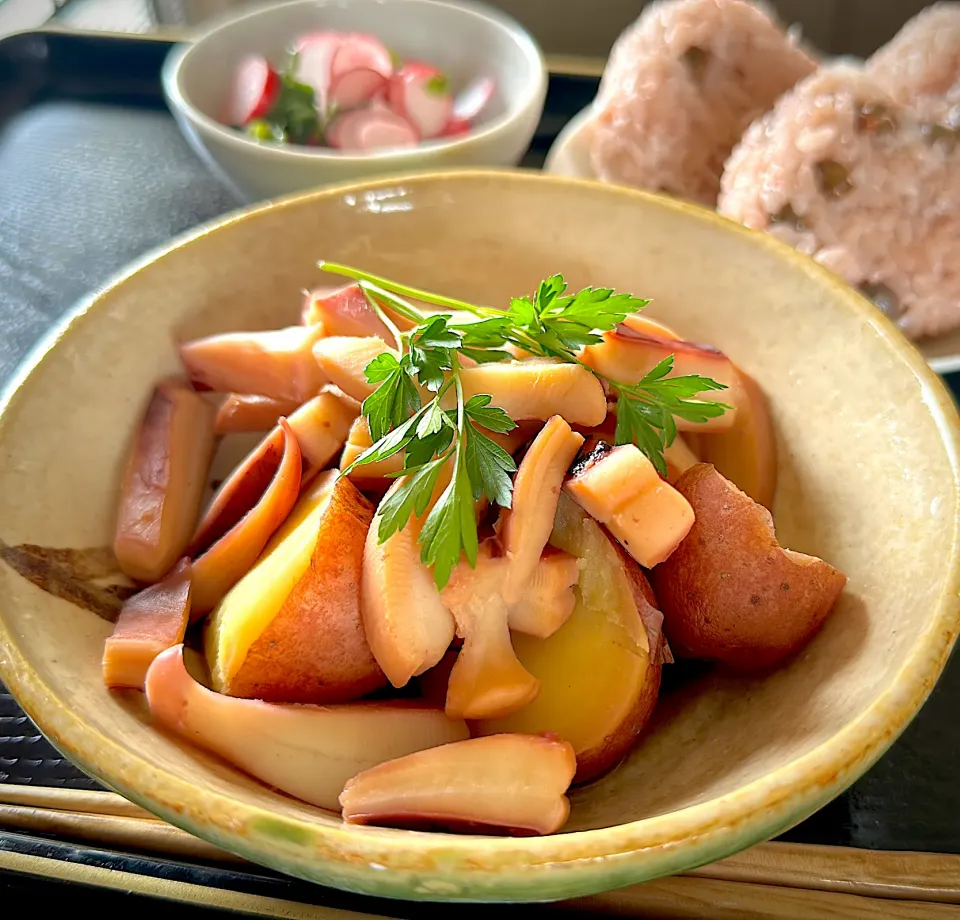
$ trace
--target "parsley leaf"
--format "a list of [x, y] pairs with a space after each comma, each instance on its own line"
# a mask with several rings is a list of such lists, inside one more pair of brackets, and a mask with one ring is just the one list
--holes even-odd
[[487, 395], [475, 395], [467, 400], [464, 407], [466, 415], [478, 425], [498, 433], [506, 433], [517, 427], [517, 423], [510, 418], [502, 408], [490, 405], [492, 398]]
[[411, 364], [409, 356], [405, 356], [399, 361], [390, 353], [378, 355], [366, 368], [367, 380], [372, 383], [379, 382], [380, 386], [363, 402], [361, 410], [363, 415], [367, 417], [372, 440], [378, 441], [404, 422], [415, 412], [421, 408], [421, 397], [410, 374]]
[[421, 562], [433, 568], [435, 582], [440, 589], [448, 583], [453, 569], [463, 554], [471, 566], [475, 565], [478, 548], [478, 541], [475, 508], [465, 458], [459, 451], [455, 460], [452, 479], [427, 517], [420, 534], [421, 550]]
[[378, 540], [382, 543], [394, 533], [405, 528], [412, 514], [420, 518], [426, 511], [444, 466], [449, 460], [445, 457], [440, 457], [424, 465], [414, 473], [410, 474], [392, 491], [382, 501], [377, 512], [379, 517]]
[[502, 507], [510, 508], [512, 499], [512, 482], [509, 474], [515, 472], [517, 468], [512, 456], [501, 447], [472, 425], [466, 427], [465, 458], [474, 500], [485, 496]]
[[[342, 475], [354, 467], [405, 452], [403, 469], [394, 475], [398, 481], [380, 506], [379, 540], [408, 525], [411, 516], [425, 517], [419, 536], [422, 562], [432, 567], [438, 588], [444, 586], [461, 558], [475, 565], [478, 541], [475, 501], [484, 498], [503, 507], [511, 507], [515, 460], [486, 433], [507, 433], [517, 425], [488, 395], [478, 394], [464, 400], [459, 355], [481, 364], [513, 359], [504, 346], [512, 345], [530, 354], [582, 365], [579, 349], [602, 341], [602, 334], [615, 329], [630, 314], [644, 308], [649, 301], [608, 289], [588, 287], [571, 295], [561, 274], [543, 280], [532, 297], [513, 298], [505, 311], [486, 308], [414, 288], [339, 264], [320, 262], [320, 268], [356, 280], [378, 311], [387, 309], [415, 324], [411, 330], [396, 333], [398, 352], [379, 355], [366, 369], [367, 380], [378, 387], [362, 406], [374, 443]], [[701, 397], [726, 387], [713, 380], [695, 375], [673, 376], [674, 357], [667, 356], [634, 385], [597, 375], [617, 399], [616, 444], [634, 443], [664, 475], [667, 471], [663, 451], [677, 438], [677, 419], [698, 424], [720, 416], [731, 407]], [[405, 298], [430, 303], [448, 312], [426, 314]], [[444, 397], [454, 387], [457, 395], [455, 408], [448, 408]], [[444, 475], [449, 477], [439, 497], [434, 498]], [[423, 406], [421, 391], [436, 394]], [[475, 318], [460, 319], [464, 312]]]

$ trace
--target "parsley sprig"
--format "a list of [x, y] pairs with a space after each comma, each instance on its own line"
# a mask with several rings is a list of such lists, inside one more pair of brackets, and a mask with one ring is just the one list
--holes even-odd
[[[344, 265], [320, 261], [320, 269], [356, 280], [395, 340], [396, 350], [379, 355], [366, 368], [366, 378], [378, 388], [364, 401], [361, 412], [367, 418], [373, 443], [343, 472], [405, 452], [400, 480], [380, 505], [378, 540], [382, 542], [426, 513], [419, 535], [422, 562], [432, 567], [438, 588], [444, 586], [462, 555], [475, 566], [478, 544], [475, 502], [485, 499], [507, 509], [511, 505], [514, 459], [488, 434], [510, 432], [517, 424], [485, 394], [464, 399], [461, 375], [461, 356], [483, 363], [511, 359], [505, 346], [512, 345], [536, 356], [580, 364], [579, 349], [602, 341], [602, 333], [616, 329], [628, 315], [643, 309], [649, 301], [603, 288], [587, 288], [571, 295], [561, 274], [543, 280], [532, 297], [514, 298], [506, 311], [484, 307], [407, 286]], [[597, 375], [617, 397], [616, 444], [635, 443], [663, 474], [667, 472], [663, 452], [677, 436], [676, 417], [701, 424], [731, 408], [722, 403], [695, 398], [700, 394], [725, 389], [724, 385], [697, 375], [671, 376], [675, 359], [671, 354], [634, 385]], [[399, 332], [388, 310], [416, 324], [410, 331]], [[426, 313], [409, 301], [423, 301], [448, 312]]]

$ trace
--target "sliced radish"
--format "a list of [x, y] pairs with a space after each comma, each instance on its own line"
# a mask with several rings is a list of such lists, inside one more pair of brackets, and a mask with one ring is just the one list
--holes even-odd
[[334, 78], [344, 73], [361, 68], [375, 71], [388, 80], [394, 71], [392, 55], [385, 45], [378, 39], [370, 35], [358, 33], [349, 33], [341, 37], [341, 42], [331, 64], [331, 73]]
[[332, 75], [332, 62], [343, 40], [343, 36], [333, 32], [317, 32], [301, 37], [296, 46], [297, 59], [294, 77], [298, 81], [314, 89], [316, 106], [322, 115], [326, 112]]
[[455, 137], [463, 135], [469, 132], [472, 127], [470, 120], [466, 119], [462, 119], [454, 115], [448, 122], [440, 136], [443, 137]]
[[441, 135], [451, 119], [453, 101], [445, 76], [437, 69], [419, 62], [405, 64], [392, 78], [389, 93], [389, 100], [394, 111], [411, 123], [425, 140]]
[[349, 151], [368, 151], [389, 148], [398, 148], [415, 146], [420, 140], [415, 128], [400, 116], [388, 109], [372, 108], [356, 109], [336, 117], [327, 132], [327, 140], [330, 146]]
[[489, 103], [495, 91], [495, 84], [493, 80], [487, 77], [482, 77], [473, 81], [462, 91], [456, 96], [453, 102], [453, 119], [462, 121], [472, 122]]
[[224, 119], [229, 125], [244, 126], [254, 119], [261, 118], [269, 112], [278, 97], [280, 89], [280, 79], [278, 74], [271, 69], [266, 59], [258, 55], [246, 57], [239, 65], [235, 75], [233, 89], [227, 108]]
[[335, 116], [328, 126], [326, 133], [326, 141], [329, 146], [337, 149], [352, 150], [358, 149], [357, 131], [358, 119], [370, 110], [353, 110]]
[[331, 83], [328, 98], [328, 104], [336, 106], [341, 112], [358, 106], [373, 99], [386, 88], [387, 79], [377, 71], [367, 68], [359, 68], [335, 75]]
[[415, 127], [396, 113], [366, 110], [360, 113], [363, 117], [355, 129], [358, 149], [365, 150], [412, 147], [419, 143], [420, 138]]

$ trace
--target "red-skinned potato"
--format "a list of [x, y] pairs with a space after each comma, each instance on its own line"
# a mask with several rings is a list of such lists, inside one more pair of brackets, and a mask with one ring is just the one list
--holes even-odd
[[[215, 508], [218, 498], [224, 497], [220, 512], [205, 529], [206, 517], [198, 532], [205, 540], [194, 539], [194, 546], [206, 546], [194, 560], [192, 619], [198, 619], [213, 609], [226, 593], [251, 567], [272, 535], [287, 517], [299, 497], [302, 475], [302, 458], [297, 440], [286, 420], [281, 419], [280, 426], [283, 437], [282, 453], [276, 463], [266, 461], [260, 466], [254, 466], [249, 478], [260, 482], [263, 477], [260, 472], [263, 467], [272, 472], [268, 482], [258, 497], [254, 491], [245, 489], [244, 467], [224, 484], [211, 509]], [[230, 498], [234, 487], [243, 500]], [[237, 518], [236, 511], [244, 505], [248, 508]]]
[[302, 402], [315, 395], [326, 379], [312, 355], [312, 347], [324, 334], [322, 326], [297, 326], [275, 330], [225, 333], [187, 342], [180, 346], [181, 360], [192, 382], [199, 387], [219, 392], [252, 394]]
[[157, 584], [149, 586], [131, 597], [124, 603], [111, 636], [106, 640], [102, 665], [104, 683], [109, 689], [127, 688], [142, 690], [148, 668], [156, 656], [166, 649], [181, 644], [189, 621], [191, 601], [191, 566], [188, 559], [183, 559], [164, 580]]
[[570, 808], [566, 793], [577, 765], [571, 745], [557, 738], [518, 734], [504, 734], [453, 743], [384, 763], [354, 777], [347, 783], [340, 798], [344, 818], [348, 823], [383, 825], [391, 827], [529, 836], [555, 833], [566, 823]]
[[467, 739], [466, 724], [447, 719], [442, 711], [412, 701], [362, 702], [331, 706], [272, 703], [228, 697], [207, 689], [191, 677], [184, 664], [182, 645], [161, 653], [150, 666], [144, 687], [154, 723], [219, 756], [267, 784], [320, 808], [339, 810], [339, 797], [348, 779], [376, 765], [423, 749]]
[[214, 689], [227, 695], [278, 702], [333, 703], [358, 699], [387, 683], [367, 644], [360, 615], [360, 585], [364, 544], [374, 509], [348, 480], [338, 478], [338, 470], [329, 470], [314, 481], [265, 548], [257, 562], [226, 595], [208, 619], [205, 644]]
[[696, 519], [691, 531], [670, 558], [652, 571], [653, 586], [664, 615], [664, 628], [673, 649], [680, 656], [715, 660], [737, 669], [751, 670], [771, 667], [804, 646], [820, 628], [845, 585], [846, 577], [824, 561], [780, 548], [769, 512], [724, 478], [710, 464], [700, 464], [685, 472], [676, 485], [693, 507]]
[[546, 640], [514, 633], [513, 644], [520, 663], [541, 683], [538, 695], [529, 705], [507, 717], [473, 723], [478, 734], [553, 732], [572, 744], [577, 757], [576, 783], [587, 782], [614, 767], [631, 749], [654, 708], [659, 690], [662, 661], [670, 659], [661, 634], [661, 617], [642, 571], [603, 529], [566, 495], [561, 495], [551, 545], [580, 559], [580, 575], [576, 605], [567, 622]]
[[761, 505], [772, 508], [777, 479], [777, 456], [775, 435], [768, 402], [759, 384], [744, 372], [738, 370], [743, 397], [733, 427], [726, 432], [705, 433], [699, 439], [699, 453], [702, 461], [713, 464], [719, 472]]
[[114, 551], [122, 572], [139, 581], [153, 583], [162, 578], [184, 554], [196, 524], [214, 448], [213, 409], [206, 400], [187, 386], [174, 380], [165, 380], [155, 388], [135, 436], [123, 479], [114, 543]]

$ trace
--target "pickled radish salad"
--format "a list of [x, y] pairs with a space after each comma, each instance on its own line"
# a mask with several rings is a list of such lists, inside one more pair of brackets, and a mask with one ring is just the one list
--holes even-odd
[[258, 53], [245, 57], [237, 67], [222, 121], [260, 142], [326, 147], [357, 152], [414, 147], [423, 142], [467, 134], [495, 94], [495, 82], [487, 76], [478, 77], [454, 96], [448, 76], [432, 64], [418, 60], [402, 60], [379, 39], [370, 34], [320, 31], [298, 37], [286, 59], [277, 68]]

